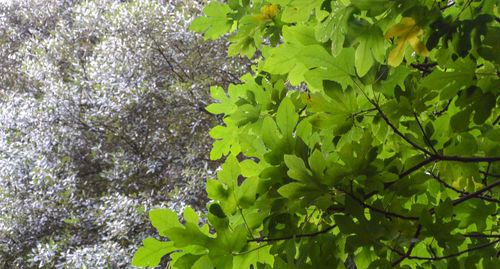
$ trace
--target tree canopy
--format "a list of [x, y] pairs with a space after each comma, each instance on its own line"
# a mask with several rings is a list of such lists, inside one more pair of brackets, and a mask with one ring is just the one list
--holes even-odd
[[178, 215], [167, 209], [156, 209], [149, 212], [152, 224], [167, 241], [148, 238], [134, 256], [133, 265], [154, 267], [167, 254], [171, 268], [341, 268], [352, 262], [359, 268], [500, 268], [500, 219], [500, 98], [499, 59], [500, 35], [498, 1], [486, 0], [441, 1], [331, 0], [272, 0], [264, 1], [230, 0], [226, 4], [212, 1], [204, 10], [205, 16], [195, 19], [190, 29], [205, 33], [205, 38], [214, 39], [230, 33], [228, 55], [240, 54], [255, 59], [252, 72], [241, 77], [242, 84], [231, 85], [226, 89], [212, 86], [211, 95], [216, 101], [207, 107], [208, 112], [223, 115], [223, 124], [212, 129], [209, 134], [214, 138], [211, 159], [225, 159], [216, 179], [208, 179], [208, 223], [200, 227], [198, 214], [187, 207], [180, 221]]

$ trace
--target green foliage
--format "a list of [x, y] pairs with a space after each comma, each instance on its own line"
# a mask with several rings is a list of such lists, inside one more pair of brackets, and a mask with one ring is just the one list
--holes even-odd
[[[210, 3], [206, 10], [223, 9], [227, 21], [234, 21], [236, 28], [230, 39], [243, 55], [252, 56], [254, 51], [260, 51], [253, 75], [243, 76], [243, 84], [229, 86], [227, 93], [220, 88], [212, 88], [212, 97], [219, 101], [206, 108], [210, 112], [223, 115], [225, 126], [217, 126], [211, 132], [214, 142], [211, 159], [227, 156], [216, 178], [207, 182], [207, 193], [213, 201], [208, 207], [209, 226], [198, 227], [198, 217], [188, 207], [184, 216], [185, 225], [181, 225], [169, 210], [152, 211], [151, 220], [162, 236], [168, 237], [178, 252], [170, 255], [172, 268], [262, 268], [342, 268], [352, 262], [359, 268], [499, 268], [500, 144], [500, 88], [498, 52], [498, 1], [439, 1], [327, 0], [309, 1], [303, 0], [233, 1], [221, 8], [219, 3]], [[217, 21], [212, 22], [208, 31], [228, 31]], [[198, 18], [193, 24], [210, 23], [211, 12], [207, 17]], [[135, 256], [138, 260], [146, 250], [141, 248]], [[279, 12], [268, 17], [276, 4]]]

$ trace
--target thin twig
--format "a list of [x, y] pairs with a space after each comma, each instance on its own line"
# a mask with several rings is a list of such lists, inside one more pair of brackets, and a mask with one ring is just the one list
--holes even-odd
[[321, 230], [317, 232], [305, 234], [301, 234], [290, 236], [283, 237], [277, 238], [262, 238], [250, 239], [246, 241], [248, 242], [272, 242], [286, 240], [294, 239], [295, 238], [312, 237], [329, 232], [331, 230], [338, 226], [335, 224], [323, 230]]
[[[405, 259], [409, 257], [410, 257], [411, 253], [417, 242], [416, 243], [415, 241], [411, 243], [407, 251], [404, 256], [400, 257], [399, 259], [392, 263], [393, 268], [394, 267], [400, 263]], [[417, 230], [414, 236], [414, 238], [418, 238], [419, 235], [421, 231], [422, 227], [419, 223]]]
[[447, 259], [459, 256], [463, 254], [477, 250], [488, 247], [497, 243], [500, 242], [500, 239], [493, 241], [486, 244], [481, 245], [476, 247], [471, 248], [452, 254], [444, 256], [436, 257], [427, 257], [411, 256], [405, 257], [409, 259], [422, 260], [427, 260], [436, 261], [440, 260]]
[[410, 220], [417, 220], [420, 218], [416, 217], [404, 216], [399, 214], [386, 211], [376, 208], [365, 203], [359, 199], [353, 194], [348, 192], [342, 191], [365, 208], [367, 208], [373, 211], [381, 214], [386, 216], [388, 218], [392, 217], [396, 217], [401, 219]]
[[390, 127], [394, 132], [395, 133], [412, 146], [416, 149], [417, 149], [428, 155], [432, 155], [430, 152], [423, 148], [418, 145], [409, 139], [398, 130], [390, 121], [384, 113], [378, 104], [376, 104], [373, 100], [369, 100], [375, 107], [378, 111], [381, 116], [384, 120]]
[[247, 251], [236, 253], [232, 253], [232, 256], [236, 256], [243, 255], [247, 254], [260, 249], [266, 247], [270, 245], [271, 244], [265, 244], [261, 245], [253, 249]]
[[500, 175], [492, 174], [488, 173], [484, 171], [479, 171], [480, 173], [486, 176], [486, 175], [490, 177], [499, 178], [500, 178]]
[[[433, 178], [447, 188], [448, 188], [460, 194], [465, 196], [471, 194], [468, 192], [459, 190], [450, 185], [445, 182], [437, 175], [429, 171], [427, 173]], [[499, 200], [485, 196], [477, 195], [479, 196], [473, 197], [475, 198], [487, 201], [496, 203], [500, 203], [500, 200]]]
[[442, 110], [433, 112], [434, 115], [439, 116], [440, 116], [449, 109], [449, 105], [450, 105], [453, 99], [454, 98], [450, 99], [449, 99], [448, 103], [446, 105]]
[[455, 5], [455, 2], [452, 2], [447, 5], [439, 9], [442, 11], [446, 10], [446, 9]]
[[424, 140], [427, 144], [432, 150], [436, 155], [437, 153], [437, 152], [435, 148], [433, 146], [429, 138], [425, 132], [422, 125], [421, 124], [416, 113], [414, 111], [414, 116], [423, 135], [424, 139]]
[[496, 125], [499, 121], [500, 123], [500, 114], [495, 120], [492, 125]]
[[489, 235], [485, 234], [462, 234], [462, 236], [472, 238], [500, 238], [500, 234], [493, 234]]
[[452, 205], [454, 206], [466, 201], [473, 198], [478, 196], [478, 195], [491, 189], [495, 187], [500, 185], [500, 180], [488, 186], [468, 195], [462, 197], [453, 201], [452, 200]]

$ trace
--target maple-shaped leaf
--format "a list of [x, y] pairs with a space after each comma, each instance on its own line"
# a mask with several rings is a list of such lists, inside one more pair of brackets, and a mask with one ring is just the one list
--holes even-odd
[[422, 35], [424, 32], [416, 23], [414, 19], [410, 17], [403, 17], [401, 22], [397, 24], [392, 27], [385, 33], [384, 37], [388, 39], [389, 38], [397, 37], [396, 41], [397, 45], [394, 49], [390, 52], [388, 60], [388, 64], [396, 68], [402, 61], [406, 47], [409, 42], [417, 54], [426, 57], [429, 55], [429, 52], [425, 46], [420, 40], [418, 36]]

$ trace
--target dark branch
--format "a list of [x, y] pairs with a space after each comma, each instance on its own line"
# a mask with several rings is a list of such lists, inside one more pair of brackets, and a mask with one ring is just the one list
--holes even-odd
[[468, 157], [452, 156], [434, 155], [437, 160], [446, 161], [467, 162], [465, 163], [472, 162], [488, 162], [488, 163], [492, 162], [496, 162], [500, 161], [500, 157]]
[[[443, 181], [440, 177], [436, 175], [431, 172], [428, 172], [429, 174], [433, 178], [447, 188], [448, 188], [460, 194], [466, 196], [471, 194], [469, 192], [461, 191], [457, 189]], [[488, 197], [479, 195], [475, 197], [472, 198], [475, 198], [487, 201], [496, 203], [500, 203], [500, 200], [495, 199]]]
[[473, 198], [477, 197], [478, 196], [482, 193], [487, 191], [495, 187], [500, 185], [500, 180], [490, 185], [475, 192], [462, 197], [453, 201], [452, 200], [452, 205], [454, 206]]
[[[463, 251], [448, 255], [444, 256], [436, 257], [425, 257], [413, 256], [409, 256], [389, 246], [385, 246], [387, 247], [393, 252], [401, 256], [399, 260], [398, 258], [397, 264], [395, 261], [392, 265], [394, 266], [398, 264], [403, 260], [406, 258], [410, 259], [421, 260], [426, 260], [435, 261], [440, 260], [447, 259], [459, 256], [463, 254], [477, 250], [488, 247], [497, 243], [500, 242], [500, 239], [499, 239], [486, 244], [481, 245], [476, 247], [467, 249]], [[473, 237], [475, 236], [471, 236], [469, 237]]]
[[350, 118], [354, 118], [362, 114], [373, 111], [377, 110], [376, 108], [372, 108], [370, 109], [362, 110], [351, 115], [350, 114]]
[[489, 235], [485, 234], [464, 234], [461, 236], [472, 238], [500, 238], [500, 234], [493, 234]]
[[463, 251], [448, 255], [444, 256], [436, 257], [427, 257], [411, 256], [405, 257], [409, 259], [422, 260], [428, 260], [435, 261], [440, 260], [447, 259], [459, 256], [466, 253], [478, 250], [484, 248], [488, 247], [497, 243], [500, 242], [500, 239], [499, 239], [486, 244], [485, 244], [475, 247], [467, 249]]
[[401, 219], [410, 220], [416, 220], [420, 219], [416, 217], [405, 216], [395, 213], [389, 212], [376, 208], [365, 203], [359, 199], [353, 194], [348, 192], [342, 191], [346, 194], [365, 208], [371, 209], [370, 210], [381, 214], [386, 216], [388, 218], [392, 217], [396, 217]]
[[[399, 174], [398, 178], [399, 180], [407, 176], [424, 166], [436, 160], [433, 155], [431, 157], [419, 163], [400, 174]], [[393, 184], [397, 182], [398, 181], [392, 181], [394, 182], [390, 182], [384, 185], [384, 189], [386, 189], [393, 185]], [[366, 199], [377, 193], [372, 193], [374, 194], [369, 194], [369, 196], [364, 198]]]
[[439, 9], [442, 11], [446, 10], [446, 9], [455, 5], [455, 2], [451, 2], [451, 3]]
[[157, 50], [170, 68], [173, 73], [178, 77], [181, 82], [185, 82], [187, 77], [188, 77], [184, 70], [181, 67], [181, 69], [186, 77], [184, 77], [178, 73], [172, 64], [170, 59], [165, 55], [160, 45], [154, 37], [150, 34], [148, 34], [148, 35], [155, 45]]
[[[399, 258], [399, 259], [392, 263], [393, 268], [394, 267], [400, 263], [405, 259], [409, 257], [410, 257], [411, 253], [417, 242], [415, 241], [411, 243], [405, 255]], [[414, 238], [418, 238], [419, 235], [421, 231], [422, 227], [420, 224], [419, 224], [416, 232], [414, 236]]]
[[277, 241], [288, 240], [298, 238], [309, 237], [313, 237], [322, 234], [326, 233], [335, 228], [337, 226], [336, 224], [334, 225], [329, 227], [325, 229], [314, 233], [302, 234], [277, 238], [262, 238], [250, 239], [246, 241], [248, 242], [273, 242]]
[[486, 176], [497, 178], [500, 178], [500, 175], [492, 174], [482, 171], [480, 171], [480, 173]]
[[417, 149], [428, 155], [432, 155], [430, 152], [423, 148], [418, 145], [409, 139], [405, 136], [392, 124], [384, 113], [381, 109], [379, 105], [374, 102], [374, 101], [370, 99], [370, 101], [375, 107], [381, 116], [384, 120], [390, 127], [394, 132], [395, 133], [416, 149]]
[[500, 161], [500, 157], [470, 157], [450, 156], [446, 156], [437, 154], [433, 154], [418, 145], [412, 141], [404, 135], [391, 123], [378, 104], [373, 101], [374, 100], [368, 99], [375, 107], [378, 111], [381, 116], [394, 132], [409, 144], [416, 149], [432, 157], [430, 159], [442, 161], [470, 162], [495, 162]]
[[425, 132], [420, 122], [416, 113], [414, 113], [414, 116], [423, 135], [424, 139], [424, 140], [426, 143], [432, 150], [436, 155], [437, 153], [437, 152], [435, 148], [433, 146], [429, 138]]
[[500, 120], [500, 116], [498, 116], [495, 120], [492, 125], [496, 125]]
[[431, 68], [437, 66], [437, 63], [421, 63], [415, 64], [417, 63], [411, 63], [410, 66], [417, 69], [422, 72], [423, 72], [423, 76], [427, 75], [431, 73], [433, 73], [432, 72]]
[[433, 114], [437, 116], [441, 116], [442, 114], [448, 110], [449, 106], [451, 103], [453, 99], [449, 99], [448, 103], [446, 105], [442, 110], [433, 112]]
[[487, 185], [488, 174], [491, 166], [491, 163], [488, 163], [486, 171], [483, 175], [484, 175], [483, 179], [482, 181], [483, 185]]

